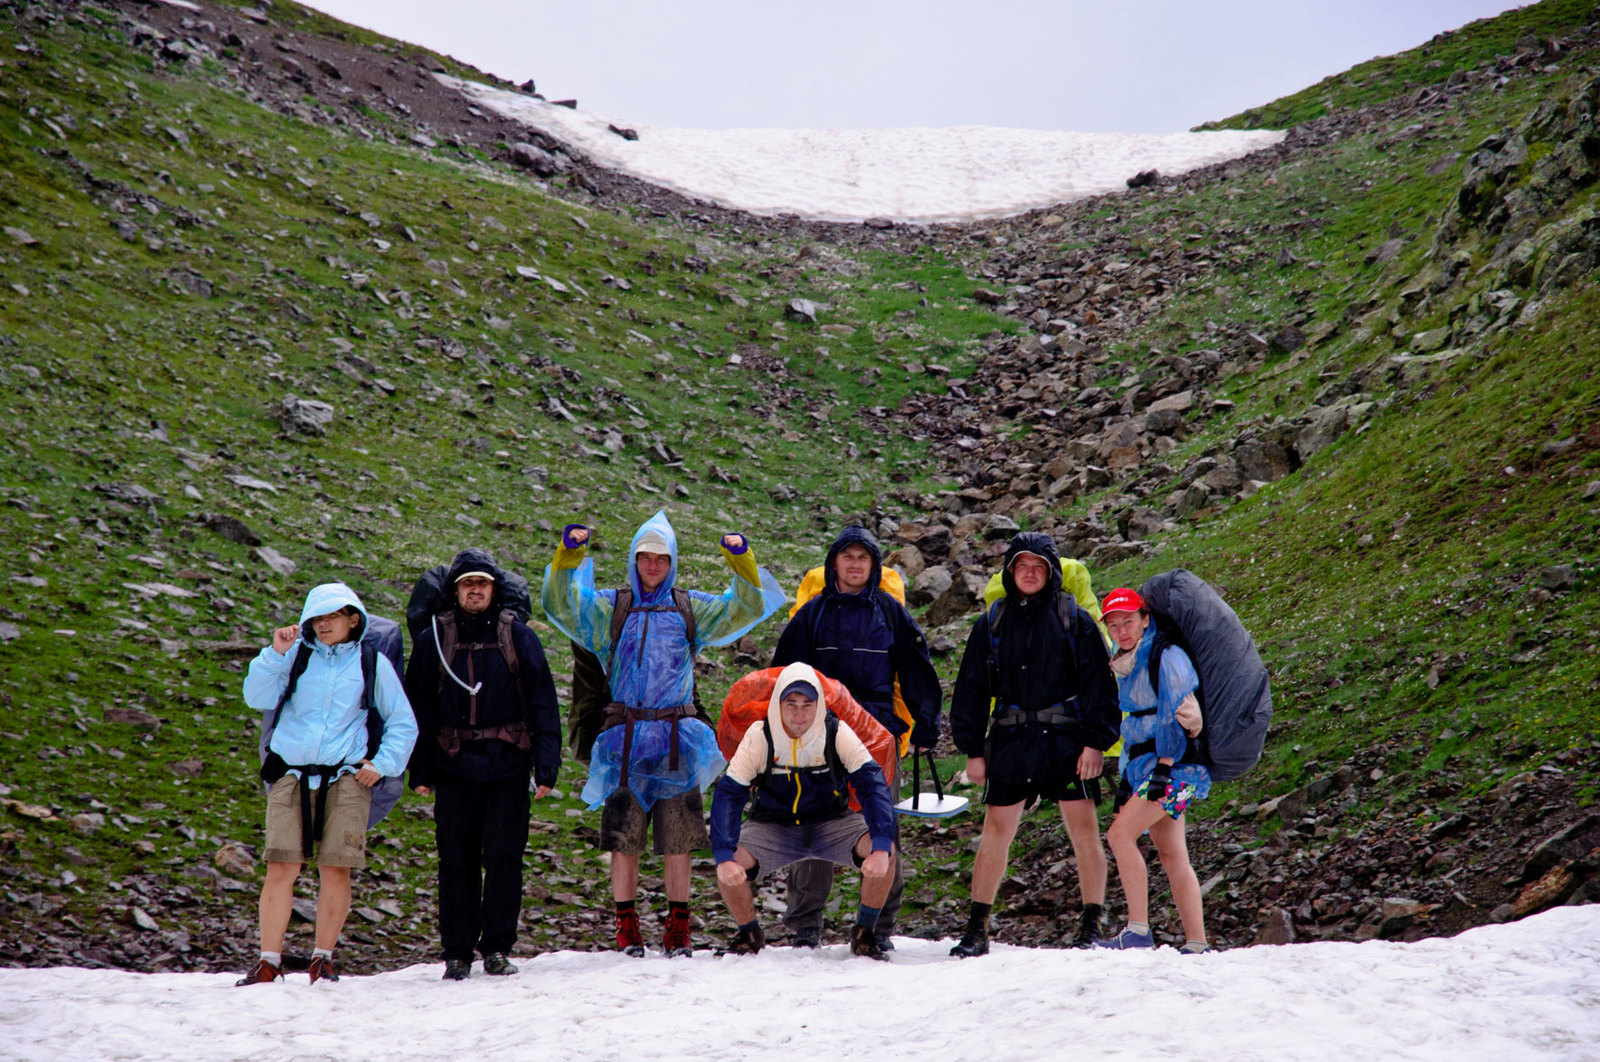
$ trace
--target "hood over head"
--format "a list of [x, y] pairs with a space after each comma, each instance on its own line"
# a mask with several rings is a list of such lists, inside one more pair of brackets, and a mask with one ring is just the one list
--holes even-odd
[[308, 592], [300, 618], [300, 638], [313, 645], [318, 643], [311, 622], [315, 617], [336, 612], [347, 606], [353, 606], [361, 615], [353, 634], [353, 640], [358, 642], [365, 633], [368, 626], [368, 616], [367, 611], [356, 593], [344, 583], [334, 582], [317, 585]]
[[491, 610], [501, 607], [503, 603], [503, 589], [505, 578], [491, 551], [481, 547], [468, 547], [457, 554], [449, 566], [445, 581], [444, 592], [452, 605], [456, 602], [456, 581], [468, 573], [482, 573], [493, 579], [494, 587]]
[[881, 549], [877, 539], [869, 529], [858, 525], [849, 525], [844, 528], [831, 545], [824, 563], [825, 586], [827, 590], [838, 592], [834, 563], [839, 553], [848, 546], [859, 545], [866, 548], [872, 559], [872, 566], [867, 585], [869, 591], [878, 589], [882, 576], [882, 558]]
[[642, 549], [647, 552], [662, 552], [662, 544], [666, 547], [665, 551], [670, 558], [670, 566], [666, 577], [655, 593], [669, 592], [675, 583], [678, 566], [678, 551], [676, 535], [663, 509], [659, 511], [643, 523], [636, 532], [630, 544], [628, 563], [628, 578], [635, 600], [643, 600], [644, 594], [637, 573], [636, 555]]
[[1062, 583], [1060, 556], [1053, 538], [1049, 535], [1039, 532], [1019, 532], [1011, 541], [1006, 551], [1003, 564], [1002, 581], [1008, 597], [1019, 598], [1023, 596], [1015, 583], [1012, 567], [1016, 558], [1023, 553], [1031, 553], [1044, 560], [1048, 569], [1048, 576], [1046, 586], [1039, 596], [1048, 599], [1060, 590]]
[[769, 703], [767, 716], [775, 742], [787, 735], [782, 722], [781, 703], [784, 691], [796, 683], [805, 683], [817, 691], [818, 709], [807, 732], [798, 739], [804, 744], [807, 738], [825, 728], [824, 717], [827, 711], [823, 684], [817, 672], [810, 665], [796, 662], [784, 667], [775, 681]]

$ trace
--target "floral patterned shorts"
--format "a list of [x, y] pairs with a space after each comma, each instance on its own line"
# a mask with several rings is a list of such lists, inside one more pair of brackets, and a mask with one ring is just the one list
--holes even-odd
[[[1182, 815], [1193, 798], [1196, 790], [1191, 783], [1169, 783], [1165, 797], [1160, 802], [1166, 814], [1175, 820]], [[1138, 787], [1135, 795], [1142, 799], [1153, 800], [1147, 793], [1150, 783], [1148, 779]]]

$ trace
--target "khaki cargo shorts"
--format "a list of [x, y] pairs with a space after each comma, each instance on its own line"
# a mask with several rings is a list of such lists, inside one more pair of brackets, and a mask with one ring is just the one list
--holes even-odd
[[[322, 838], [315, 846], [313, 859], [319, 865], [359, 868], [365, 867], [366, 826], [372, 798], [371, 790], [357, 782], [353, 774], [346, 774], [336, 780], [327, 794]], [[299, 791], [300, 779], [287, 773], [272, 786], [268, 800], [264, 857], [268, 862], [305, 863], [301, 840], [302, 817]], [[313, 803], [317, 794], [312, 792]]]

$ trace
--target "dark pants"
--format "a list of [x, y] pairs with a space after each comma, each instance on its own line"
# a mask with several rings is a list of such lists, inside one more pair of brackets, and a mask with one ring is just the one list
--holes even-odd
[[[832, 889], [835, 865], [827, 860], [802, 860], [789, 866], [787, 880], [787, 908], [783, 918], [784, 925], [792, 932], [808, 928], [821, 930], [824, 919], [824, 909]], [[903, 898], [904, 882], [902, 867], [901, 842], [896, 829], [893, 881], [876, 925], [877, 932], [886, 935], [892, 934]], [[895, 762], [895, 776], [887, 779], [892, 799], [898, 799], [898, 761]]]
[[435, 787], [436, 842], [439, 855], [439, 919], [444, 958], [471, 961], [475, 950], [483, 954], [508, 953], [516, 941], [522, 894], [522, 862], [529, 835], [530, 801], [528, 776], [518, 775], [498, 782], [476, 783], [441, 776]]

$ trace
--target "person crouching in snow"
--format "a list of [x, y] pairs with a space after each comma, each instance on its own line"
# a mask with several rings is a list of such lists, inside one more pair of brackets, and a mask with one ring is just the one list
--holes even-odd
[[261, 959], [237, 985], [271, 982], [282, 978], [282, 947], [292, 907], [294, 885], [303, 864], [315, 852], [319, 874], [314, 953], [308, 969], [311, 981], [339, 979], [331, 956], [351, 905], [351, 871], [365, 866], [365, 837], [373, 786], [384, 777], [401, 774], [417, 737], [417, 724], [398, 675], [384, 653], [374, 653], [374, 702], [384, 727], [378, 749], [370, 751], [361, 642], [368, 615], [354, 591], [339, 582], [315, 586], [307, 596], [299, 623], [274, 630], [271, 643], [251, 662], [242, 689], [247, 705], [273, 715], [262, 778], [270, 783], [264, 852], [268, 872], [259, 897]]
[[[796, 662], [780, 671], [762, 726], [750, 725], [712, 797], [711, 840], [721, 894], [739, 929], [727, 950], [735, 955], [760, 952], [765, 939], [754, 905], [750, 883], [804, 859], [818, 859], [842, 866], [859, 866], [862, 873], [861, 899], [850, 943], [851, 953], [887, 961], [874, 929], [894, 877], [894, 809], [882, 772], [857, 734], [822, 706], [822, 684], [813, 668]], [[855, 790], [863, 812], [849, 811], [847, 781]], [[748, 798], [755, 799], [748, 822], [740, 822]]]
[[[1128, 906], [1128, 924], [1117, 936], [1097, 946], [1120, 949], [1154, 947], [1154, 938], [1149, 925], [1148, 872], [1138, 839], [1148, 830], [1166, 875], [1187, 938], [1179, 951], [1191, 954], [1207, 951], [1200, 885], [1187, 853], [1185, 811], [1190, 802], [1207, 797], [1211, 780], [1206, 766], [1182, 759], [1189, 745], [1182, 720], [1197, 718], [1198, 676], [1187, 654], [1157, 630], [1139, 593], [1123, 587], [1109, 593], [1102, 604], [1102, 616], [1118, 650], [1110, 662], [1119, 687], [1124, 749], [1119, 790], [1120, 808], [1106, 833]], [[1149, 665], [1153, 649], [1158, 649], [1157, 683], [1151, 684]]]
[[582, 796], [591, 809], [603, 807], [599, 844], [609, 854], [618, 949], [640, 958], [645, 952], [636, 904], [641, 858], [648, 834], [654, 832], [654, 851], [663, 857], [668, 911], [662, 946], [668, 956], [692, 956], [690, 911], [691, 853], [709, 846], [700, 793], [725, 767], [712, 726], [695, 702], [694, 658], [702, 648], [730, 644], [771, 615], [787, 600], [775, 577], [756, 565], [745, 535], [725, 534], [719, 544], [734, 577], [721, 595], [677, 589], [677, 538], [664, 512], [658, 512], [638, 529], [629, 548], [628, 586], [597, 591], [592, 560], [585, 557], [590, 531], [581, 524], [567, 525], [552, 563], [546, 569], [541, 601], [548, 620], [568, 638], [593, 653], [605, 664], [611, 699], [602, 729], [591, 751], [590, 775]]

